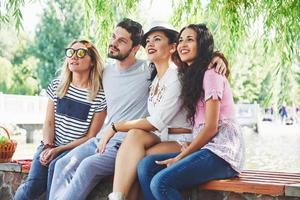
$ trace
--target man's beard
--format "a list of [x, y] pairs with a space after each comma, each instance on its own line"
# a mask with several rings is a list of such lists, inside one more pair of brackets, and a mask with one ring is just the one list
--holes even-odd
[[117, 55], [114, 55], [108, 51], [108, 57], [114, 59], [121, 61], [125, 60], [130, 54], [132, 50], [132, 48], [129, 49], [126, 53], [122, 54], [120, 52], [119, 49], [118, 49], [115, 47], [111, 45], [110, 44], [109, 48], [112, 47], [118, 50], [119, 52]]

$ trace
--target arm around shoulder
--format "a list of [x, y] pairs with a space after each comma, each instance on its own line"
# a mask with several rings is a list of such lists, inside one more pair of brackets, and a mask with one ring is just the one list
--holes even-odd
[[228, 78], [230, 73], [228, 60], [226, 58], [223, 53], [217, 51], [213, 53], [213, 57], [208, 67], [209, 69], [214, 68], [217, 73], [224, 75]]

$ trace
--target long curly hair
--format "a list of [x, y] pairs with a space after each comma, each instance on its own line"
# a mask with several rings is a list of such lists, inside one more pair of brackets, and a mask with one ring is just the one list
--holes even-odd
[[203, 81], [204, 75], [212, 58], [214, 54], [214, 42], [213, 37], [206, 25], [202, 24], [190, 24], [182, 29], [179, 34], [179, 38], [183, 31], [188, 28], [194, 30], [197, 36], [196, 40], [197, 44], [197, 50], [196, 57], [192, 64], [188, 67], [187, 63], [183, 63], [179, 68], [180, 77], [182, 84], [182, 88], [181, 97], [183, 102], [183, 106], [187, 111], [187, 118], [192, 125], [194, 125], [194, 118], [196, 111], [197, 105], [199, 100], [203, 101], [204, 99]]

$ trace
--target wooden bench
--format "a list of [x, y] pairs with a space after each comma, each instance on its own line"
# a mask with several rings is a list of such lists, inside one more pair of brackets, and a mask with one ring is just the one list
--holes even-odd
[[245, 170], [236, 178], [229, 179], [223, 180], [216, 180], [200, 185], [200, 189], [227, 191], [239, 193], [250, 193], [267, 195], [276, 196], [289, 196], [300, 197], [300, 173], [271, 172], [267, 171]]
[[[240, 193], [252, 195], [251, 198], [238, 197], [233, 199], [265, 199], [261, 196], [267, 195], [269, 197], [267, 199], [277, 199], [277, 196], [280, 196], [280, 200], [287, 199], [300, 200], [300, 173], [271, 172], [267, 171], [249, 170], [245, 170], [236, 178], [229, 179], [223, 180], [214, 180], [191, 189], [186, 192], [186, 199], [213, 199], [209, 196], [203, 197], [203, 193], [207, 192], [214, 192], [212, 191], [227, 193], [226, 199], [232, 199], [228, 197], [232, 193]], [[112, 179], [113, 178], [109, 177], [103, 180], [103, 184], [98, 184], [92, 192], [89, 199], [95, 200], [106, 196], [111, 191], [112, 183]], [[30, 162], [27, 160], [14, 163], [4, 164], [0, 164], [0, 171], [6, 171], [17, 172], [23, 174], [27, 174], [29, 170], [30, 166]], [[212, 197], [214, 200], [220, 199], [224, 199], [224, 194]], [[102, 196], [99, 198], [99, 192]]]

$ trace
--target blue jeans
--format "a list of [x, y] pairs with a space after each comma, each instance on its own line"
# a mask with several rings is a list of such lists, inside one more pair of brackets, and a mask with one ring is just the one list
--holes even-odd
[[209, 150], [205, 149], [201, 149], [180, 160], [169, 167], [163, 165], [159, 165], [154, 162], [157, 160], [163, 160], [175, 157], [179, 153], [153, 155], [145, 157], [138, 165], [138, 176], [145, 200], [182, 200], [183, 198], [181, 195], [180, 190], [188, 188], [211, 180], [229, 178], [236, 176], [237, 172], [231, 168], [229, 164], [221, 158], [216, 155]]
[[113, 139], [109, 140], [106, 146], [104, 153], [100, 154], [96, 152], [97, 146], [100, 140], [96, 138], [92, 138], [75, 148], [71, 151], [65, 156], [56, 163], [55, 170], [53, 176], [53, 180], [51, 189], [49, 194], [51, 200], [82, 200], [87, 199], [88, 195], [92, 190], [103, 178], [113, 174], [117, 152], [121, 143], [119, 140]]
[[38, 146], [37, 150], [34, 156], [27, 179], [20, 185], [15, 194], [14, 199], [17, 200], [31, 200], [38, 199], [46, 190], [47, 192], [47, 200], [50, 189], [52, 181], [53, 174], [56, 161], [65, 155], [68, 151], [66, 151], [62, 153], [54, 159], [52, 160], [48, 166], [45, 166], [41, 165], [40, 160], [40, 155], [43, 150], [44, 146], [42, 143], [40, 146]]

